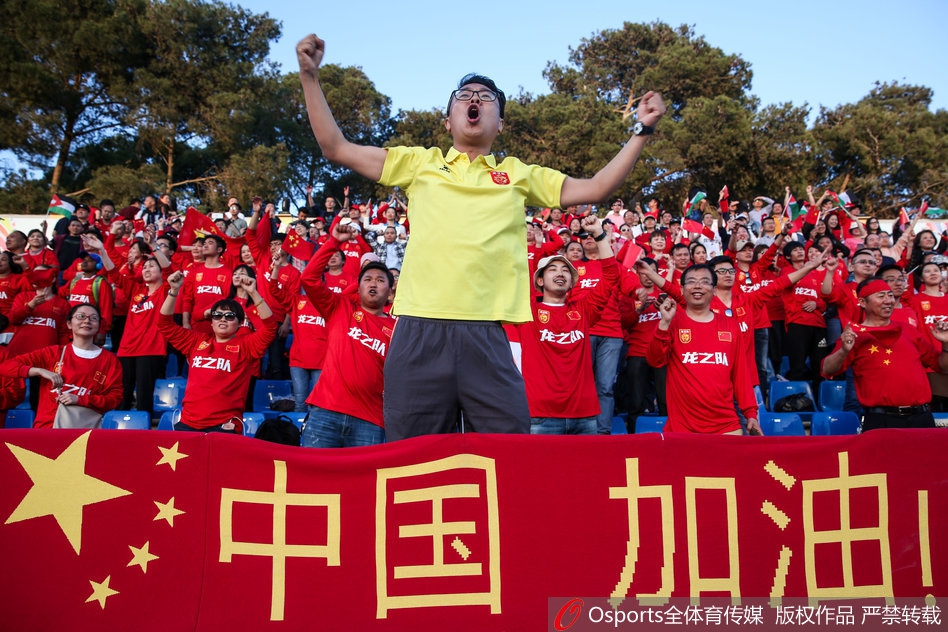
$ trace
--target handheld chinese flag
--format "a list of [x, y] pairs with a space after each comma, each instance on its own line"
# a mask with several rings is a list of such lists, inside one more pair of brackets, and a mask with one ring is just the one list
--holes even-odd
[[281, 247], [283, 250], [295, 259], [303, 261], [307, 261], [312, 257], [314, 250], [313, 244], [303, 239], [297, 234], [295, 230], [288, 231]]
[[898, 223], [899, 222], [900, 229], [910, 223], [910, 218], [907, 211], [904, 206], [900, 208]]

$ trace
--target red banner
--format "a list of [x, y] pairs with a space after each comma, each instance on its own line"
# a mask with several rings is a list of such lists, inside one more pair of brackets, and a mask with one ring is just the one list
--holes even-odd
[[624, 612], [644, 602], [660, 606], [681, 597], [767, 599], [771, 605], [807, 596], [811, 603], [863, 597], [887, 601], [948, 594], [948, 541], [939, 535], [948, 527], [948, 493], [944, 464], [948, 435], [945, 431], [877, 431], [854, 437], [761, 438], [651, 434], [608, 438], [475, 435], [432, 436], [363, 449], [323, 450], [286, 447], [236, 436], [148, 431], [0, 430], [0, 615], [6, 629], [184, 630], [442, 630], [566, 630], [564, 621], [607, 619], [603, 609], [583, 611], [579, 597], [602, 598]]

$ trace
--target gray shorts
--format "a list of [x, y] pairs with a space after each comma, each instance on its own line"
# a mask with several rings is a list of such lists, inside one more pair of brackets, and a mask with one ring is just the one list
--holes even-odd
[[530, 433], [530, 420], [523, 379], [514, 363], [508, 340], [502, 326], [498, 322], [444, 320], [401, 316], [394, 331], [384, 367], [384, 419], [387, 442], [416, 436], [457, 432], [463, 415], [463, 430], [487, 433]]

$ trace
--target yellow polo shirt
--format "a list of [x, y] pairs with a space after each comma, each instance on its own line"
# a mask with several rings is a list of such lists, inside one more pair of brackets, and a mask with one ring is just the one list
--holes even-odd
[[526, 322], [532, 320], [529, 272], [526, 254], [525, 206], [558, 207], [565, 175], [553, 169], [523, 163], [509, 156], [498, 165], [493, 155], [479, 156], [471, 164], [467, 155], [450, 148], [446, 156], [439, 148], [389, 147], [380, 183], [386, 186], [400, 186], [409, 196], [410, 239], [406, 251], [393, 310], [394, 314], [439, 319]]

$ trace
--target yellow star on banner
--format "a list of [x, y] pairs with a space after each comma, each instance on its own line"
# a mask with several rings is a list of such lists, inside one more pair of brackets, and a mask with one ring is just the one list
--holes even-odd
[[887, 355], [891, 355], [893, 352], [893, 350], [891, 349], [886, 349], [886, 353]]
[[878, 347], [874, 345], [872, 345], [869, 350], [871, 354], [872, 353], [875, 353], [879, 351]]
[[111, 596], [119, 594], [119, 591], [112, 589], [109, 585], [112, 576], [108, 576], [100, 583], [90, 580], [90, 583], [93, 588], [93, 594], [86, 600], [86, 604], [92, 601], [98, 601], [104, 611], [106, 599]]
[[154, 504], [158, 507], [159, 511], [154, 519], [155, 521], [163, 519], [166, 520], [169, 525], [173, 527], [174, 517], [181, 514], [186, 513], [182, 510], [176, 509], [174, 506], [174, 497], [173, 497], [166, 503], [161, 503], [154, 500]]
[[159, 557], [150, 553], [149, 548], [150, 544], [147, 540], [141, 548], [137, 548], [130, 545], [129, 547], [133, 554], [132, 560], [128, 563], [127, 568], [138, 564], [145, 574], [147, 571], [147, 566], [149, 562], [159, 559]]
[[887, 359], [883, 361], [883, 364], [889, 366], [891, 362], [891, 361]]
[[132, 493], [85, 473], [86, 452], [90, 432], [78, 436], [57, 458], [52, 459], [9, 443], [6, 444], [32, 480], [33, 485], [7, 520], [5, 524], [51, 515], [56, 521], [77, 555], [80, 554], [83, 513], [84, 506], [117, 498]]
[[159, 450], [161, 451], [162, 455], [161, 459], [155, 465], [168, 464], [174, 472], [176, 469], [176, 464], [178, 460], [188, 457], [190, 455], [178, 452], [179, 441], [177, 442], [170, 448], [164, 448], [159, 446]]

